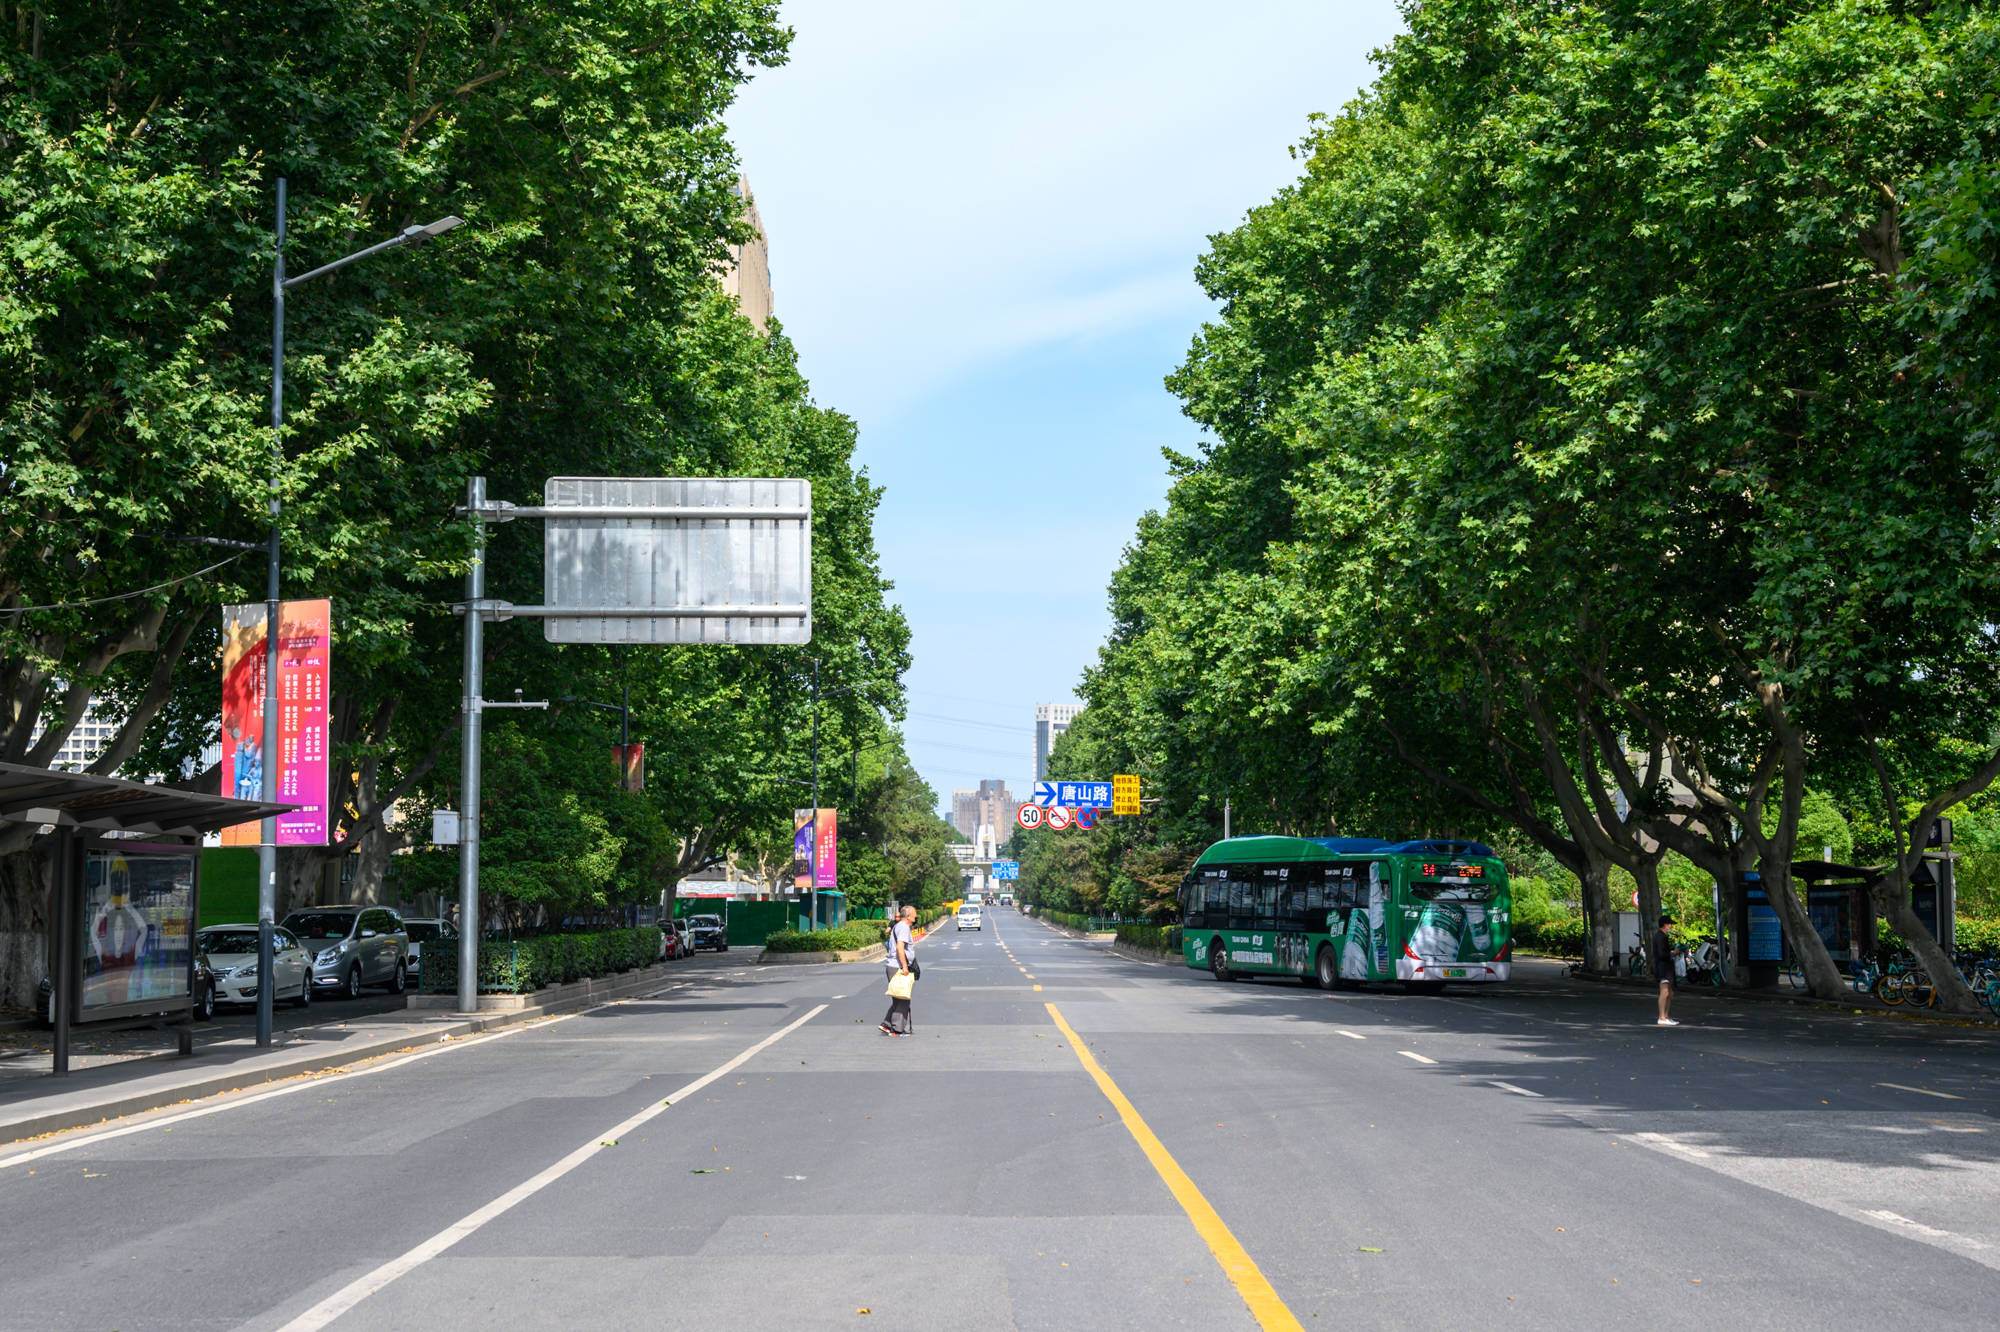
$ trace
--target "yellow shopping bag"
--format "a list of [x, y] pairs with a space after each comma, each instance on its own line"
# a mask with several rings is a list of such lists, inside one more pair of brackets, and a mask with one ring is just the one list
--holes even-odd
[[893, 999], [909, 1000], [913, 993], [914, 977], [909, 970], [901, 970], [891, 977], [887, 985], [886, 994]]

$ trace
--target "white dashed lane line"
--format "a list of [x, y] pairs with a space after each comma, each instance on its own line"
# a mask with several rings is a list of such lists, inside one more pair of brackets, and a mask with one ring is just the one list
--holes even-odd
[[1438, 1061], [1434, 1060], [1415, 1052], [1405, 1050], [1397, 1053], [1416, 1062], [1427, 1065], [1435, 1065]]
[[1521, 1096], [1535, 1098], [1542, 1098], [1543, 1094], [1504, 1081], [1492, 1080], [1491, 1085]]

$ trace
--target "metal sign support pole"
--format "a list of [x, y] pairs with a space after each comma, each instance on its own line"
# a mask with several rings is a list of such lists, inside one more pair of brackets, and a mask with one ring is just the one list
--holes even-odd
[[478, 1010], [479, 947], [482, 936], [479, 897], [481, 738], [483, 695], [483, 615], [480, 608], [485, 592], [484, 552], [486, 539], [485, 477], [472, 477], [467, 482], [467, 510], [478, 524], [472, 562], [468, 572], [463, 675], [461, 773], [460, 868], [458, 1010], [468, 1013]]

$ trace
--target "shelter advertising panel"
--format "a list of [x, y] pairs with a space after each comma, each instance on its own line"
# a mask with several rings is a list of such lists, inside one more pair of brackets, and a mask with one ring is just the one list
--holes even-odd
[[84, 854], [80, 1004], [83, 1014], [138, 1003], [185, 998], [188, 994], [194, 930], [197, 851], [191, 848], [134, 846], [123, 848], [92, 848]]

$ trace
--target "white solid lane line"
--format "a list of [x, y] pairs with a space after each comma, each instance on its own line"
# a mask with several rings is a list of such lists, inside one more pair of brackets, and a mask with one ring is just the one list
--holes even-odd
[[1535, 1098], [1542, 1098], [1543, 1094], [1504, 1081], [1494, 1080], [1491, 1085], [1521, 1096]]
[[1432, 1059], [1412, 1051], [1398, 1051], [1398, 1053], [1417, 1062], [1428, 1065], [1435, 1065], [1438, 1061]]
[[651, 1121], [679, 1101], [733, 1070], [826, 1010], [827, 1004], [821, 1004], [745, 1050], [718, 1068], [669, 1094], [663, 1100], [596, 1135], [552, 1165], [398, 1257], [359, 1278], [283, 1325], [281, 1332], [313, 1332], [326, 1326], [372, 1295], [474, 1233], [478, 1229], [575, 1169], [601, 1150]]

